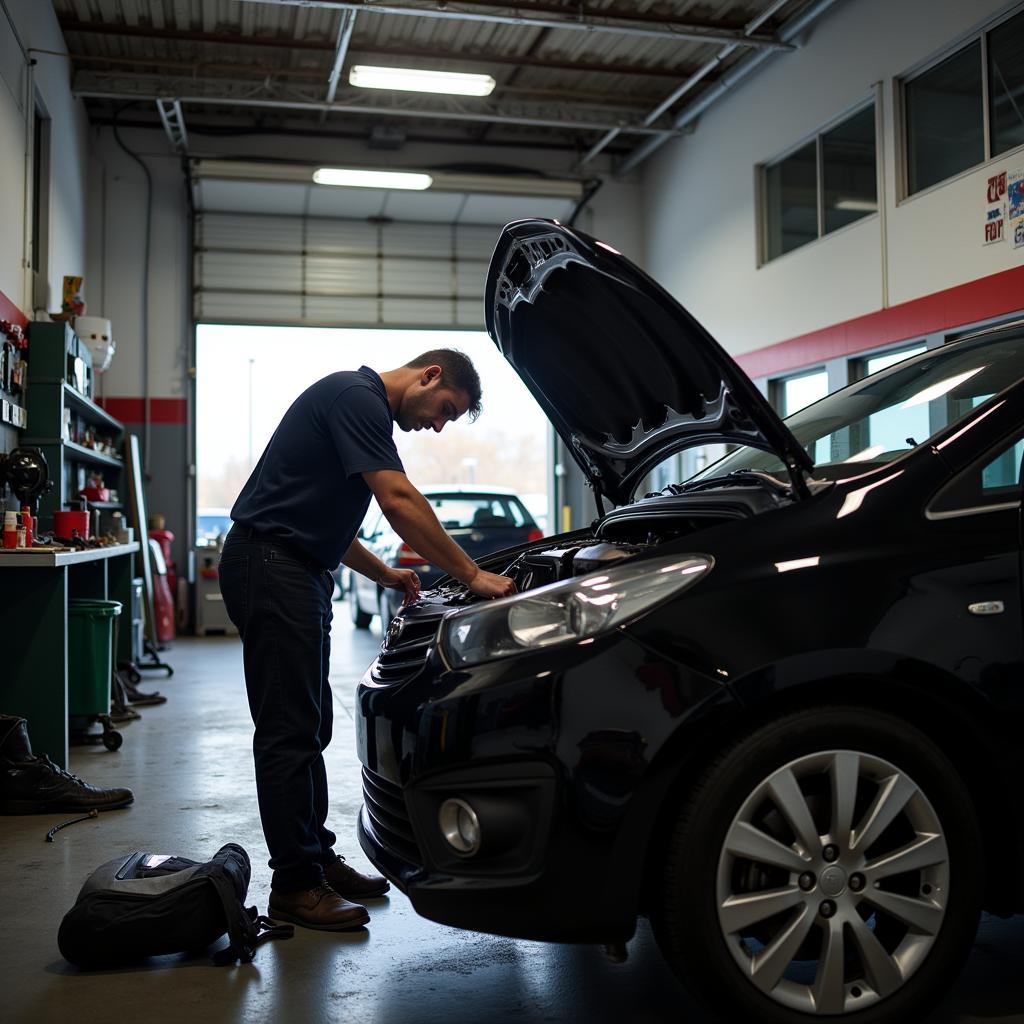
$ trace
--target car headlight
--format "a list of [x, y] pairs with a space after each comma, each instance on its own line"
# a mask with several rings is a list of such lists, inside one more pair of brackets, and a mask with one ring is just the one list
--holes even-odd
[[713, 567], [713, 559], [708, 555], [688, 554], [653, 558], [547, 586], [451, 614], [443, 620], [440, 633], [441, 646], [450, 666], [458, 668], [559, 644], [583, 641], [612, 629], [689, 588]]

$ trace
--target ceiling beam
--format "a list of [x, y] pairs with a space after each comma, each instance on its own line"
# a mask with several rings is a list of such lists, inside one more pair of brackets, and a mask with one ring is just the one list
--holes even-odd
[[[302, 126], [257, 126], [251, 122], [236, 124], [207, 120], [197, 113], [189, 118], [189, 129], [191, 136], [229, 137], [276, 136], [313, 140], [349, 140], [366, 142], [366, 131], [346, 131], [337, 127], [319, 128], [310, 123]], [[578, 147], [573, 141], [561, 141], [553, 137], [545, 139], [534, 136], [527, 139], [491, 138], [471, 141], [474, 147], [487, 147], [496, 149], [539, 150], [563, 153], [578, 153]], [[405, 137], [407, 143], [421, 143], [465, 147], [468, 139], [442, 134], [430, 134], [410, 132]], [[145, 111], [140, 110], [137, 117], [119, 116], [116, 121], [120, 128], [135, 128], [147, 130], [162, 130], [160, 121], [155, 117], [145, 120]], [[114, 114], [93, 113], [89, 123], [110, 128], [115, 122]], [[610, 147], [605, 154], [626, 155], [627, 149]]]
[[[207, 43], [218, 46], [258, 47], [332, 53], [336, 45], [326, 41], [244, 35], [222, 32], [209, 32], [102, 23], [63, 18], [59, 21], [62, 31], [157, 40]], [[505, 64], [543, 69], [656, 77], [686, 78], [696, 70], [695, 66], [619, 64], [482, 52], [470, 53], [443, 53], [444, 61], [479, 64]], [[436, 48], [352, 42], [348, 50], [353, 53], [416, 58], [437, 59], [440, 54]]]
[[[691, 75], [650, 112], [644, 120], [645, 125], [652, 124], [681, 99], [685, 95], [690, 92], [738, 48], [738, 43], [729, 43], [723, 47], [699, 69]], [[744, 34], [751, 35], [784, 7], [789, 0], [771, 0], [768, 6], [743, 27]], [[593, 159], [617, 136], [617, 131], [611, 130], [580, 160], [581, 167]]]
[[[607, 116], [599, 120], [581, 115], [579, 111], [568, 111], [559, 116], [551, 116], [543, 109], [531, 114], [511, 112], [492, 103], [474, 104], [470, 107], [448, 100], [440, 107], [425, 107], [406, 102], [389, 105], [364, 102], [325, 102], [313, 99], [282, 99], [271, 96], [253, 97], [251, 82], [214, 83], [223, 90], [225, 85], [235, 84], [243, 95], [234, 95], [229, 92], [203, 94], [195, 91], [185, 94], [179, 89], [169, 89], [166, 80], [145, 76], [118, 75], [115, 79], [123, 88], [115, 88], [105, 80], [80, 82], [80, 72], [72, 89], [74, 95], [82, 98], [126, 101], [141, 100], [154, 102], [158, 99], [177, 100], [182, 104], [289, 110], [312, 113], [323, 111], [335, 114], [375, 117], [551, 128], [574, 131], [606, 132], [615, 127], [627, 134], [655, 137], [665, 133], [675, 134], [675, 130], [640, 125], [627, 121], [610, 124]], [[189, 81], [190, 90], [203, 89], [203, 81]]]
[[333, 64], [329, 78], [326, 100], [329, 103], [334, 101], [342, 69], [348, 52], [353, 31], [355, 26], [356, 14], [351, 11], [344, 11], [340, 17]]
[[[159, 71], [178, 72], [191, 78], [202, 77], [231, 77], [235, 83], [241, 84], [248, 73], [257, 77], [245, 84], [257, 91], [264, 87], [268, 77], [323, 82], [323, 71], [309, 68], [291, 68], [221, 62], [188, 61], [130, 56], [97, 55], [40, 50], [35, 51], [87, 64], [106, 64], [124, 67], [153, 68]], [[511, 85], [498, 83], [495, 92], [512, 99], [554, 99], [582, 105], [604, 106], [622, 110], [648, 106], [650, 98], [619, 93], [603, 93]], [[336, 97], [332, 96], [325, 102], [332, 102]]]
[[188, 149], [188, 138], [183, 113], [180, 102], [176, 100], [157, 99], [156, 104], [158, 112], [166, 134], [174, 150], [181, 155], [187, 155]]
[[[673, 125], [681, 131], [691, 125], [702, 113], [733, 88], [751, 75], [776, 55], [766, 50], [748, 56], [734, 67], [712, 88], [706, 91], [685, 107], [674, 119]], [[832, 7], [838, 0], [815, 0], [800, 13], [783, 24], [780, 30], [780, 37], [789, 40], [798, 38]], [[621, 176], [636, 168], [659, 148], [666, 139], [644, 140], [616, 169], [616, 175]]]
[[347, 10], [377, 15], [408, 16], [430, 19], [464, 22], [468, 21], [531, 28], [551, 28], [573, 32], [600, 33], [678, 41], [685, 40], [709, 43], [734, 43], [755, 49], [786, 50], [794, 48], [770, 35], [745, 35], [742, 29], [723, 29], [677, 21], [654, 24], [639, 24], [627, 15], [609, 16], [605, 13], [587, 15], [530, 13], [538, 8], [502, 4], [510, 13], [495, 14], [463, 10], [451, 10], [435, 6], [419, 6], [376, 3], [372, 0], [345, 2], [338, 0], [240, 0], [249, 3], [258, 3], [275, 7], [298, 6], [340, 11]]

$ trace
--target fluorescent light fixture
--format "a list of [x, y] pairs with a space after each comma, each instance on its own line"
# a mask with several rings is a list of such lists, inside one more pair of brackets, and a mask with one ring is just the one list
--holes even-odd
[[429, 188], [434, 180], [429, 174], [414, 172], [402, 172], [333, 168], [326, 167], [316, 170], [312, 176], [316, 184], [346, 187], [385, 189], [424, 190]]
[[394, 90], [483, 97], [489, 95], [496, 86], [495, 79], [489, 75], [402, 68], [355, 65], [350, 69], [349, 80], [351, 85], [362, 88]]

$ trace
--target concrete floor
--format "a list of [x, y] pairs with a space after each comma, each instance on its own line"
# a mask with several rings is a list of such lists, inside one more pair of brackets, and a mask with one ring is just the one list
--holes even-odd
[[[88, 873], [102, 862], [135, 848], [202, 858], [227, 841], [241, 842], [254, 861], [249, 900], [265, 912], [270, 874], [257, 812], [250, 745], [251, 733], [241, 674], [241, 650], [235, 637], [179, 640], [167, 657], [176, 669], [172, 680], [150, 672], [143, 687], [170, 695], [168, 704], [143, 710], [143, 719], [125, 727], [123, 749], [113, 755], [102, 748], [74, 748], [71, 769], [96, 785], [130, 785], [137, 797], [133, 807], [69, 827], [45, 844], [46, 829], [67, 815], [0, 818], [0, 918], [4, 940], [0, 957], [0, 1020], [9, 1023], [168, 1022], [357, 1021], [361, 1024], [409, 1024], [558, 1021], [567, 1024], [708, 1022], [663, 964], [645, 922], [630, 945], [628, 963], [612, 966], [597, 947], [555, 946], [455, 931], [418, 918], [400, 892], [369, 904], [372, 917], [368, 932], [334, 935], [297, 929], [294, 939], [264, 944], [251, 965], [217, 968], [206, 959], [160, 958], [141, 968], [81, 974], [62, 959], [56, 945], [57, 926]], [[928, 1024], [1024, 1022], [1024, 991], [1019, 970], [1024, 949], [1024, 917], [1007, 922], [984, 919], [969, 965], [943, 1007]], [[368, 866], [353, 835], [361, 799], [352, 723], [353, 687], [379, 645], [379, 633], [352, 630], [344, 603], [337, 605], [332, 675], [336, 704], [336, 734], [327, 756], [338, 849], [358, 866]]]

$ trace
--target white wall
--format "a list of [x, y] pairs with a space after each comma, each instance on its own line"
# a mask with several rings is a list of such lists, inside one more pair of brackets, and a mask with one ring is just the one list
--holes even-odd
[[[812, 31], [801, 50], [777, 58], [699, 119], [694, 133], [664, 146], [644, 169], [646, 269], [689, 308], [731, 352], [742, 353], [1022, 264], [1024, 250], [981, 245], [985, 181], [991, 172], [1024, 165], [1024, 153], [998, 159], [979, 170], [896, 204], [895, 79], [1007, 6], [1002, 0], [841, 0]], [[888, 272], [883, 280], [883, 216], [873, 215], [757, 268], [755, 165], [772, 159], [873, 94], [877, 82], [882, 97], [885, 230]]]
[[[148, 387], [150, 398], [186, 396], [190, 330], [188, 215], [184, 174], [162, 133], [119, 129], [122, 142], [145, 162], [152, 178], [149, 262], [149, 310], [144, 322], [145, 225], [147, 212], [147, 182], [142, 168], [116, 142], [111, 128], [92, 128], [89, 152], [89, 197], [88, 276], [90, 311], [110, 319], [118, 350], [110, 367], [99, 379], [98, 392], [104, 397], [142, 397]], [[143, 339], [148, 324], [148, 373], [144, 375]]]
[[50, 187], [48, 310], [60, 309], [63, 275], [83, 275], [85, 266], [85, 216], [87, 122], [82, 103], [72, 98], [70, 90], [70, 62], [62, 57], [39, 53], [30, 54], [38, 63], [29, 70], [22, 48], [67, 52], [52, 4], [38, 0], [5, 0], [13, 25], [0, 9], [0, 239], [0, 291], [29, 315], [32, 305], [31, 280], [25, 266], [29, 256], [25, 229], [29, 227], [32, 145], [31, 120], [37, 92], [51, 122], [52, 149]]

